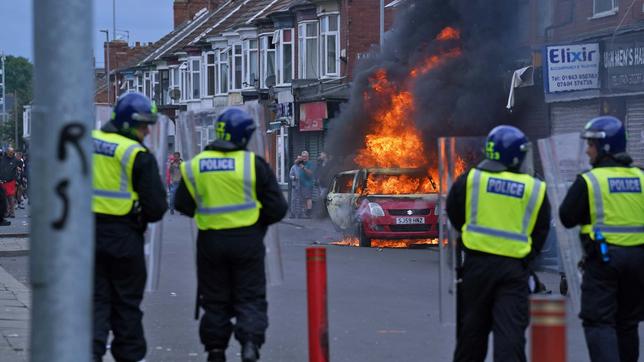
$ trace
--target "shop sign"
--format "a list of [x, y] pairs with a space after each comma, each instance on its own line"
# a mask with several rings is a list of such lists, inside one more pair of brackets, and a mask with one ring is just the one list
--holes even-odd
[[609, 93], [623, 92], [644, 91], [644, 40], [641, 33], [633, 35], [625, 36], [609, 39], [605, 42], [603, 54], [602, 53], [604, 71], [603, 78], [603, 88]]
[[313, 102], [307, 103], [300, 104], [299, 131], [322, 131], [324, 119], [328, 118], [326, 102]]
[[550, 93], [594, 89], [599, 89], [599, 71], [600, 55], [598, 43], [581, 44], [548, 46], [545, 49], [545, 55], [546, 63], [544, 67], [544, 84], [546, 93]]

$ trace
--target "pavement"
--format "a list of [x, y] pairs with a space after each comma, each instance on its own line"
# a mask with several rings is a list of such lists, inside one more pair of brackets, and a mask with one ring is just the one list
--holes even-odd
[[[31, 299], [29, 288], [0, 266], [0, 362], [28, 361], [29, 331], [29, 322]], [[8, 226], [0, 226], [0, 257], [23, 256], [29, 253], [28, 236], [30, 220], [27, 209], [16, 209], [16, 217], [7, 219], [13, 223]]]
[[[262, 361], [297, 362], [308, 360], [305, 249], [310, 246], [325, 246], [327, 250], [330, 361], [338, 362], [370, 361], [375, 362], [451, 361], [455, 340], [454, 327], [441, 324], [438, 307], [438, 255], [432, 248], [424, 250], [365, 248], [328, 245], [342, 237], [327, 220], [285, 219], [278, 227], [281, 240], [284, 281], [269, 286], [268, 291], [270, 325], [266, 343], [262, 349]], [[205, 361], [205, 355], [198, 337], [198, 322], [192, 319], [196, 282], [193, 247], [190, 238], [190, 220], [179, 215], [167, 216], [165, 224], [159, 286], [156, 291], [146, 293], [143, 304], [145, 333], [148, 344], [147, 362]], [[0, 362], [27, 361], [30, 296], [28, 286], [28, 245], [15, 235], [20, 231], [0, 230], [0, 251]], [[588, 361], [580, 320], [569, 310], [567, 326], [568, 361]], [[549, 290], [558, 290], [559, 277], [553, 274], [539, 274]], [[239, 345], [232, 339], [227, 355], [229, 361], [239, 361]], [[19, 214], [17, 220], [23, 218], [28, 223], [26, 215]], [[11, 248], [6, 255], [1, 248]], [[103, 361], [112, 361], [108, 354]]]

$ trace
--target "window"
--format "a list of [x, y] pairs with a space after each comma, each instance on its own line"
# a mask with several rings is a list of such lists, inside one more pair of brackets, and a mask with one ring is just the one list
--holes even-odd
[[191, 83], [192, 99], [200, 99], [200, 88], [201, 84], [200, 80], [201, 66], [201, 62], [199, 58], [191, 60]]
[[242, 44], [234, 44], [230, 49], [228, 53], [228, 57], [230, 70], [229, 74], [230, 76], [229, 82], [230, 86], [230, 90], [240, 90], [242, 87]]
[[593, 15], [595, 15], [607, 13], [614, 13], [617, 9], [617, 0], [594, 0], [593, 13]]
[[318, 47], [318, 22], [308, 22], [306, 23], [299, 24], [298, 32], [299, 46], [298, 48], [299, 52], [299, 67], [298, 74], [300, 79], [315, 79], [319, 78]]
[[275, 84], [275, 46], [272, 35], [266, 35], [260, 37], [260, 88], [267, 88]]
[[170, 104], [169, 91], [170, 87], [169, 78], [169, 70], [161, 70], [158, 77], [159, 81], [159, 104]]
[[159, 85], [159, 72], [157, 71], [153, 71], [149, 74], [151, 74], [151, 92], [150, 99], [156, 102], [158, 102], [159, 98], [159, 94], [160, 90]]
[[[174, 67], [170, 69], [170, 89], [172, 90], [181, 88], [180, 77], [180, 71], [179, 67]], [[170, 98], [169, 102], [171, 103], [175, 103], [176, 101]]]
[[150, 72], [145, 72], [144, 75], [144, 94], [149, 98], [151, 98], [151, 92], [152, 94], [151, 87], [151, 76]]
[[221, 95], [225, 95], [228, 91], [228, 49], [224, 49], [216, 52], [216, 60], [218, 79], [216, 90], [216, 94]]
[[140, 93], [142, 93], [144, 92], [143, 88], [144, 90], [143, 74], [139, 74], [136, 79], [136, 91]]
[[254, 87], [258, 78], [259, 60], [258, 43], [258, 39], [250, 39], [244, 41], [243, 46], [243, 64], [244, 68], [243, 81], [242, 85], [244, 89], [245, 88]]
[[215, 94], [216, 69], [215, 56], [214, 52], [206, 53], [206, 96], [214, 96]]
[[321, 56], [322, 64], [321, 75], [327, 77], [335, 77], [339, 76], [339, 70], [340, 66], [339, 57], [340, 50], [339, 37], [339, 15], [329, 15], [321, 18]]
[[189, 62], [183, 62], [179, 68], [180, 72], [180, 78], [181, 100], [187, 100], [191, 99], [192, 92], [190, 92], [191, 88], [191, 76], [190, 71]]
[[283, 85], [291, 83], [293, 76], [293, 29], [283, 29], [277, 31], [278, 39], [278, 47], [276, 55], [276, 67], [277, 71], [276, 78], [277, 84]]

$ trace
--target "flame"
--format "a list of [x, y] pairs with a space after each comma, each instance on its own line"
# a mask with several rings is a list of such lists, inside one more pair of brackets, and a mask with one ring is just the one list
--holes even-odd
[[331, 245], [348, 246], [355, 246], [355, 247], [359, 246], [359, 239], [356, 237], [345, 237], [345, 238], [339, 241], [332, 242], [330, 243]]
[[[412, 91], [415, 79], [419, 76], [427, 73], [451, 59], [461, 55], [461, 48], [457, 46], [438, 54], [430, 56], [411, 70], [407, 79], [401, 82], [394, 82], [389, 79], [386, 70], [380, 69], [369, 79], [370, 89], [363, 94], [366, 109], [371, 111], [371, 128], [364, 139], [365, 147], [360, 150], [354, 160], [359, 167], [406, 168], [417, 168], [426, 167], [430, 163], [420, 134], [413, 121], [415, 102]], [[437, 169], [427, 170], [427, 176], [390, 176], [386, 178], [368, 179], [366, 193], [389, 194], [407, 194], [437, 192], [438, 188], [434, 180], [438, 180]], [[436, 41], [460, 40], [460, 31], [451, 27], [446, 27], [436, 37]]]
[[436, 36], [436, 40], [442, 41], [455, 40], [459, 40], [460, 38], [460, 31], [457, 29], [449, 26], [445, 28]]

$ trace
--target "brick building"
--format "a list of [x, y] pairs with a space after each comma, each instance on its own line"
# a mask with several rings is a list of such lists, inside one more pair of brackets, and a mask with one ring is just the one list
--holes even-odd
[[[132, 64], [115, 66], [118, 92], [139, 91], [155, 100], [163, 112], [180, 124], [188, 113], [211, 117], [197, 117], [197, 147], [201, 148], [214, 138], [214, 130], [210, 120], [226, 106], [243, 105], [257, 117], [270, 152], [268, 159], [276, 170], [280, 182], [286, 182], [287, 169], [294, 154], [306, 148], [314, 157], [324, 148], [325, 123], [338, 112], [340, 104], [348, 100], [348, 90], [357, 60], [379, 45], [379, 35], [379, 0], [254, 0], [242, 1], [200, 0], [175, 0], [173, 5], [175, 29], [142, 52], [143, 56], [133, 56], [126, 61], [119, 59], [113, 61], [126, 63], [135, 58]], [[387, 26], [391, 25], [395, 6], [387, 7], [385, 19]]]
[[580, 131], [587, 121], [593, 117], [605, 114], [615, 115], [626, 123], [629, 142], [629, 152], [640, 165], [644, 164], [644, 5], [641, 1], [619, 0], [532, 0], [526, 5], [530, 13], [527, 20], [535, 77], [535, 85], [523, 91], [543, 99], [543, 103], [533, 102], [530, 106], [536, 110], [532, 116], [542, 133], [557, 134]]

